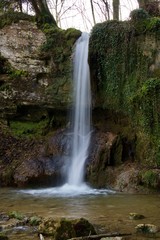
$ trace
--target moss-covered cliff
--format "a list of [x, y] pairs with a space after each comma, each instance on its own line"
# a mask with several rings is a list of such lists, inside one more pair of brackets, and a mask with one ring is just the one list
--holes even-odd
[[[110, 21], [95, 25], [91, 33], [89, 59], [91, 73], [93, 104], [93, 131], [87, 166], [86, 178], [93, 185], [97, 187], [113, 187], [119, 190], [132, 191], [139, 190], [138, 185], [154, 188], [158, 188], [160, 184], [159, 168], [160, 164], [160, 82], [160, 18], [150, 18], [144, 11], [136, 10], [132, 15], [132, 19], [126, 22]], [[38, 28], [34, 19], [27, 16], [20, 16], [16, 15], [11, 18], [1, 18], [0, 25], [0, 122], [0, 186], [20, 186], [38, 184], [51, 184], [55, 185], [59, 182], [63, 182], [65, 177], [65, 168], [71, 146], [70, 138], [66, 130], [68, 104], [71, 104], [71, 67], [72, 50], [75, 42], [81, 33], [74, 29], [63, 30], [49, 24], [45, 24]]]
[[135, 10], [132, 15], [132, 19], [126, 22], [110, 21], [98, 24], [92, 30], [90, 41], [90, 61], [92, 82], [95, 99], [94, 108], [96, 113], [96, 108], [101, 108], [106, 119], [105, 125], [107, 129], [116, 133], [120, 133], [122, 138], [135, 143], [134, 148], [131, 149], [134, 159], [146, 167], [160, 167], [160, 81], [160, 18], [155, 17], [153, 18], [148, 17], [142, 10]]
[[80, 36], [81, 32], [75, 29], [62, 30], [51, 24], [45, 24], [38, 26], [34, 19], [34, 18], [22, 13], [14, 12], [12, 13], [6, 13], [1, 16], [0, 25], [0, 36], [1, 40], [0, 45], [0, 100], [1, 104], [0, 109], [0, 119], [6, 120], [10, 122], [14, 119], [19, 119], [25, 121], [39, 121], [47, 118], [51, 121], [52, 118], [56, 119], [54, 110], [62, 111], [62, 117], [71, 101], [71, 96], [70, 92], [72, 75], [71, 57], [74, 44], [77, 38]]

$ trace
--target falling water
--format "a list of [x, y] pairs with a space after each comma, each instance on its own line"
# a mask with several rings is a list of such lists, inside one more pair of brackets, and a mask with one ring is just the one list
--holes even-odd
[[43, 189], [38, 189], [20, 190], [21, 194], [27, 193], [36, 196], [55, 196], [64, 197], [82, 195], [86, 195], [95, 194], [93, 195], [102, 194], [107, 194], [114, 193], [113, 191], [105, 189], [99, 189], [101, 190], [91, 188], [86, 184], [84, 182], [84, 169], [86, 160], [88, 156], [88, 151], [90, 142], [91, 130], [91, 102], [90, 81], [90, 77], [88, 61], [88, 54], [89, 34], [83, 32], [81, 36], [77, 41], [74, 56], [74, 71], [73, 78], [74, 86], [73, 93], [74, 97], [73, 102], [74, 104], [73, 109], [73, 113], [71, 123], [71, 133], [69, 136], [73, 135], [72, 140], [71, 165], [69, 168], [67, 182], [63, 186]]
[[81, 37], [77, 40], [76, 47], [74, 57], [74, 71], [73, 75], [74, 87], [73, 93], [74, 97], [73, 116], [72, 122], [73, 132], [71, 161], [71, 165], [69, 169], [68, 178], [68, 184], [72, 185], [79, 186], [83, 183], [85, 162], [87, 158], [88, 154], [88, 150], [90, 141], [90, 112], [91, 104], [90, 81], [90, 77], [88, 61], [88, 53], [89, 33], [82, 33]]

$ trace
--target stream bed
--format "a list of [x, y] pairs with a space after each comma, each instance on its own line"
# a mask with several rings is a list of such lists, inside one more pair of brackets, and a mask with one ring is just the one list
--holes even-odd
[[[160, 227], [160, 195], [158, 194], [151, 195], [131, 194], [114, 193], [110, 192], [100, 191], [102, 192], [95, 191], [88, 194], [71, 195], [67, 194], [60, 195], [53, 193], [52, 189], [47, 191], [43, 190], [39, 192], [32, 190], [26, 191], [9, 188], [0, 188], [0, 212], [7, 212], [16, 211], [20, 212], [24, 214], [35, 214], [39, 215], [43, 217], [50, 217], [57, 218], [61, 217], [72, 218], [80, 218], [82, 217], [88, 219], [92, 223], [98, 225], [102, 232], [111, 232], [130, 233], [134, 234], [136, 225], [143, 223], [147, 223], [157, 225], [155, 226]], [[129, 220], [129, 214], [134, 212], [145, 216], [145, 218], [140, 220]], [[159, 232], [156, 237], [150, 236], [146, 238], [141, 237], [139, 238], [137, 237], [133, 239], [160, 239]], [[34, 238], [22, 238], [18, 237], [18, 239], [32, 239]], [[15, 238], [8, 238], [11, 239], [17, 239]], [[33, 239], [39, 239], [38, 237]]]

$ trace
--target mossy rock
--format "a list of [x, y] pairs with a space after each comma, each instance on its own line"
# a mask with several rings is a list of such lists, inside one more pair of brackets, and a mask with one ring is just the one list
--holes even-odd
[[61, 219], [59, 223], [59, 225], [57, 229], [56, 230], [55, 236], [55, 240], [65, 240], [75, 237], [76, 235], [73, 225], [71, 221], [66, 219]]
[[159, 171], [153, 170], [148, 170], [146, 171], [142, 171], [141, 174], [141, 178], [142, 184], [143, 184], [148, 187], [153, 188], [158, 188], [160, 184], [160, 182]]
[[47, 236], [54, 236], [54, 239], [59, 240], [63, 240], [71, 238], [76, 236], [73, 226], [71, 221], [64, 219], [56, 220], [52, 218], [47, 218], [49, 219], [44, 219], [40, 225], [38, 231], [44, 235]]
[[92, 224], [87, 220], [83, 218], [78, 219], [70, 220], [64, 218], [57, 220], [56, 220], [52, 218], [47, 218], [49, 219], [44, 219], [40, 225], [38, 230], [39, 232], [40, 233], [46, 236], [53, 236], [55, 240], [65, 240], [76, 237], [84, 236], [88, 236], [91, 234], [96, 234], [96, 232]]
[[80, 218], [80, 219], [74, 221], [76, 222], [73, 222], [74, 229], [76, 233], [76, 237], [84, 236], [95, 235], [96, 233], [96, 232], [93, 226], [89, 221], [84, 218]]
[[136, 228], [136, 232], [138, 233], [147, 234], [154, 234], [158, 232], [158, 230], [157, 226], [156, 226], [152, 224], [139, 224], [134, 228]]
[[138, 220], [146, 218], [142, 215], [137, 213], [130, 213], [129, 215], [129, 219], [134, 220]]
[[9, 213], [9, 217], [12, 218], [14, 218], [18, 220], [22, 220], [26, 217], [24, 215], [16, 211], [13, 211]]
[[13, 134], [14, 135], [19, 137], [22, 136], [26, 136], [30, 137], [35, 136], [41, 136], [45, 134], [45, 129], [47, 128], [48, 124], [48, 119], [47, 119], [40, 121], [36, 122], [26, 121], [10, 121], [10, 127]]
[[37, 226], [42, 222], [42, 218], [41, 218], [37, 216], [33, 216], [29, 218], [29, 224], [32, 226]]
[[7, 237], [4, 233], [0, 233], [0, 240], [8, 240], [9, 239], [8, 236]]
[[7, 12], [2, 15], [1, 14], [0, 21], [0, 29], [7, 25], [11, 25], [12, 23], [16, 23], [20, 21], [21, 20], [25, 20], [33, 22], [35, 21], [35, 17], [21, 12], [11, 11], [9, 11]]

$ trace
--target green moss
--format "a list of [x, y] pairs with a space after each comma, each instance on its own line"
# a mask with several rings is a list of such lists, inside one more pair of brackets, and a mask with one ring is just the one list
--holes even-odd
[[131, 20], [135, 22], [143, 20], [149, 18], [149, 15], [147, 11], [142, 8], [138, 8], [140, 9], [136, 9], [132, 11], [131, 10], [130, 16]]
[[12, 79], [19, 78], [23, 76], [26, 77], [28, 74], [28, 72], [23, 70], [13, 69], [10, 71], [10, 78]]
[[13, 171], [12, 166], [8, 166], [7, 169], [6, 168], [4, 172], [3, 170], [2, 177], [2, 181], [6, 184], [4, 185], [9, 185], [13, 184]]
[[31, 226], [37, 226], [41, 223], [42, 219], [40, 217], [36, 216], [32, 216], [31, 218], [30, 216], [29, 223]]
[[7, 237], [5, 233], [0, 233], [0, 240], [8, 240], [9, 239], [8, 236]]
[[61, 30], [63, 29], [55, 28], [56, 27], [48, 24], [47, 24], [45, 24], [42, 29], [43, 32], [45, 33], [47, 40], [41, 47], [41, 51], [44, 55], [49, 57], [53, 54], [55, 63], [61, 64], [65, 62], [70, 56], [72, 52], [72, 48], [74, 43], [79, 36], [80, 36], [81, 32], [75, 29]]
[[[144, 158], [151, 163], [155, 165], [160, 161], [156, 160], [156, 153], [160, 146], [159, 144], [160, 136], [160, 86], [160, 72], [155, 62], [155, 58], [158, 54], [158, 51], [156, 47], [157, 41], [159, 41], [159, 28], [160, 18], [142, 17], [138, 17], [132, 21], [124, 22], [112, 21], [108, 21], [97, 25], [93, 28], [90, 39], [89, 54], [90, 58], [91, 74], [96, 82], [96, 93], [99, 97], [98, 102], [105, 109], [116, 112], [119, 117], [121, 112], [131, 120], [131, 128], [134, 129], [137, 136], [137, 150], [141, 157], [139, 159], [145, 162]], [[147, 140], [147, 145], [144, 141], [144, 145], [147, 147], [140, 155], [139, 146], [143, 147], [143, 142], [141, 140], [145, 141], [145, 137]], [[154, 66], [155, 70], [151, 70], [150, 66]], [[159, 159], [158, 154], [157, 159]]]
[[15, 218], [19, 220], [25, 219], [23, 218], [26, 217], [22, 214], [16, 211], [13, 211], [9, 213], [9, 217], [11, 218]]
[[0, 86], [0, 90], [1, 92], [4, 91], [9, 91], [11, 89], [9, 84], [7, 83], [5, 83]]
[[84, 218], [80, 218], [80, 219], [73, 221], [73, 225], [76, 235], [76, 237], [79, 237], [92, 235], [96, 235], [96, 232], [93, 226], [88, 220]]
[[1, 14], [0, 21], [0, 29], [7, 25], [11, 25], [12, 23], [16, 23], [20, 21], [20, 20], [35, 21], [35, 18], [34, 17], [24, 13], [20, 12], [9, 11], [7, 12], [2, 15]]
[[48, 120], [42, 120], [44, 121], [34, 122], [29, 122], [11, 121], [10, 123], [10, 127], [12, 131], [15, 136], [25, 136], [29, 137], [36, 136], [40, 136], [45, 134], [45, 129], [47, 128], [48, 124]]
[[75, 233], [73, 226], [71, 221], [66, 219], [61, 219], [60, 222], [60, 224], [56, 231], [54, 238], [56, 240], [66, 240], [72, 238], [76, 236]]
[[158, 173], [151, 170], [149, 170], [142, 173], [142, 183], [148, 187], [155, 188], [157, 187], [158, 183]]

